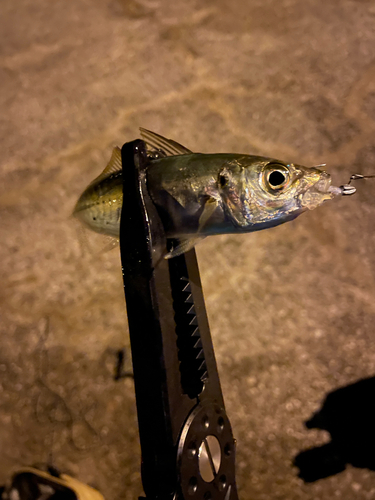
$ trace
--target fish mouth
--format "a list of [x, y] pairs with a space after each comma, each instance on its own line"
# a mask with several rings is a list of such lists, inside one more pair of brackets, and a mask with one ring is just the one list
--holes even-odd
[[330, 191], [331, 183], [331, 177], [328, 173], [324, 172], [322, 172], [319, 179], [311, 188], [318, 192], [318, 193], [325, 194]]
[[[313, 181], [310, 185], [299, 197], [300, 202], [302, 208], [311, 210], [322, 204], [323, 202], [331, 199], [341, 193], [341, 192], [340, 188], [334, 188], [331, 184], [331, 176], [327, 173], [323, 171], [316, 170], [312, 175], [310, 182]], [[338, 189], [340, 192], [337, 192]]]
[[331, 185], [331, 178], [329, 174], [321, 170], [319, 179], [308, 188], [306, 190], [300, 197], [301, 206], [306, 209], [313, 209], [324, 202], [339, 196], [344, 196], [353, 195], [356, 191], [356, 189], [350, 182], [339, 187]]

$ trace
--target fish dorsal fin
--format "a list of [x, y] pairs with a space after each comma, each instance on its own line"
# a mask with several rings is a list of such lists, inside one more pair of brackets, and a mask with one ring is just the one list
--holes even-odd
[[192, 154], [192, 151], [186, 148], [180, 144], [170, 139], [165, 138], [160, 135], [150, 131], [143, 128], [140, 128], [141, 137], [150, 147], [165, 156], [170, 156]]
[[122, 166], [121, 149], [117, 146], [113, 149], [112, 154], [110, 160], [106, 167], [104, 169], [102, 173], [96, 178], [94, 180], [91, 184], [93, 184], [106, 178], [110, 175], [114, 173], [120, 172], [122, 170]]

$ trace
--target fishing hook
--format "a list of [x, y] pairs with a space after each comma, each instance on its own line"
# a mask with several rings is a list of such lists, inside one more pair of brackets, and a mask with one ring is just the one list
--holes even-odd
[[350, 184], [352, 181], [370, 178], [375, 178], [375, 175], [352, 174], [347, 184], [340, 186], [340, 188], [342, 191], [342, 195], [351, 195], [355, 193], [356, 192], [356, 188]]

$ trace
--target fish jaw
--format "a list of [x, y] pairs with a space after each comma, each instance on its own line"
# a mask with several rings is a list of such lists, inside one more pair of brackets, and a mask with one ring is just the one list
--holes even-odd
[[308, 210], [312, 210], [319, 206], [326, 201], [330, 200], [334, 198], [343, 194], [342, 188], [336, 187], [331, 185], [331, 176], [327, 172], [318, 170], [315, 175], [316, 175], [318, 180], [310, 185], [304, 192], [300, 193], [298, 197], [301, 207]]

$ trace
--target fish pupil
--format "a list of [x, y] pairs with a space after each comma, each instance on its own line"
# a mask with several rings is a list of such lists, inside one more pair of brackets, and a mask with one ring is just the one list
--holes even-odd
[[270, 173], [268, 180], [271, 186], [274, 187], [275, 187], [279, 186], [285, 182], [285, 176], [282, 172], [278, 171], [274, 171]]

